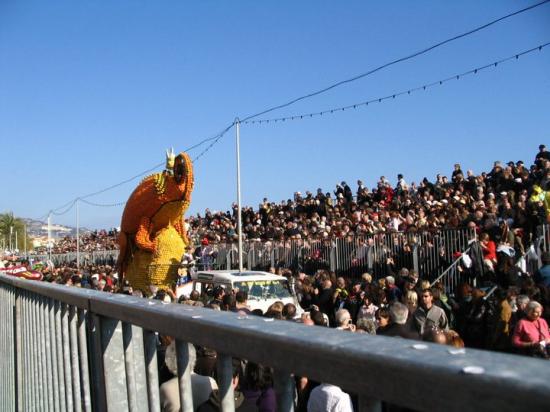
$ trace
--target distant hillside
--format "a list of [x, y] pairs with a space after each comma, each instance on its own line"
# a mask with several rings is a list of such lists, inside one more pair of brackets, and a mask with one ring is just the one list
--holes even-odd
[[[32, 219], [26, 218], [20, 218], [26, 224], [28, 233], [30, 237], [39, 238], [48, 236], [48, 223]], [[55, 239], [60, 238], [67, 236], [76, 236], [76, 228], [70, 226], [66, 226], [57, 224], [51, 224], [51, 237]], [[91, 232], [91, 230], [84, 228], [79, 228], [81, 234]]]

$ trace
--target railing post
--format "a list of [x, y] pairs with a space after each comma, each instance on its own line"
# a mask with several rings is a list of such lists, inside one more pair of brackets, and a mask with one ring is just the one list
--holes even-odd
[[143, 337], [141, 328], [128, 323], [123, 322], [123, 340], [125, 359], [125, 364], [127, 380], [127, 386], [129, 405], [130, 411], [147, 411], [147, 396], [146, 387], [145, 368], [143, 360]]
[[232, 357], [227, 355], [218, 354], [217, 366], [219, 391], [221, 400], [221, 410], [224, 412], [235, 412], [234, 399], [234, 392], [232, 384], [233, 374]]
[[84, 412], [92, 412], [92, 407], [90, 389], [90, 378], [88, 364], [88, 349], [86, 327], [86, 314], [83, 309], [78, 309], [78, 344], [80, 365], [82, 388], [83, 402]]
[[57, 365], [55, 369], [57, 372], [53, 378], [57, 377], [57, 381], [56, 383], [60, 393], [59, 399], [60, 405], [60, 410], [66, 410], [65, 385], [65, 372], [63, 364], [62, 322], [62, 306], [61, 302], [57, 301], [54, 304], [54, 317], [55, 331], [56, 353], [55, 357]]
[[69, 312], [69, 330], [70, 352], [71, 365], [72, 387], [74, 411], [82, 411], [81, 385], [81, 379], [79, 365], [79, 358], [77, 328], [77, 312], [75, 307], [71, 305]]
[[281, 370], [274, 370], [274, 387], [277, 399], [277, 410], [281, 412], [293, 412], [294, 410], [295, 386], [293, 377], [291, 373]]
[[15, 302], [13, 322], [13, 335], [15, 339], [14, 352], [15, 366], [14, 370], [15, 374], [15, 391], [16, 395], [15, 402], [15, 411], [23, 411], [22, 398], [23, 391], [22, 360], [22, 333], [21, 329], [22, 325], [21, 320], [22, 308], [20, 292], [18, 288], [14, 288], [13, 292], [15, 295]]
[[226, 268], [227, 270], [231, 270], [231, 257], [232, 249], [228, 249], [230, 250], [226, 253]]
[[416, 273], [420, 273], [419, 268], [419, 258], [418, 254], [419, 252], [419, 248], [417, 243], [416, 242], [413, 246], [412, 255], [413, 253], [413, 267], [416, 272]]
[[158, 378], [157, 355], [157, 339], [155, 332], [144, 330], [143, 333], [144, 351], [146, 372], [147, 384], [148, 404], [150, 412], [160, 412], [160, 406], [159, 383]]
[[105, 390], [108, 410], [117, 411], [124, 411], [129, 410], [126, 382], [125, 364], [123, 346], [122, 326], [120, 320], [102, 317], [100, 318], [101, 328], [101, 342], [104, 378], [105, 380]]
[[[50, 374], [54, 383], [57, 383], [58, 377], [57, 349], [62, 343], [56, 341], [55, 318], [55, 301], [49, 298], [48, 303], [48, 316], [47, 314], [48, 324], [49, 338], [51, 342], [51, 363]], [[56, 385], [56, 388], [53, 393], [54, 397], [54, 407], [56, 411], [60, 409], [60, 397], [64, 397], [64, 392], [60, 392], [60, 387]]]
[[184, 412], [193, 412], [194, 409], [193, 404], [191, 377], [191, 373], [190, 350], [192, 350], [189, 343], [180, 340], [176, 340], [177, 367], [178, 373], [179, 392], [181, 411]]

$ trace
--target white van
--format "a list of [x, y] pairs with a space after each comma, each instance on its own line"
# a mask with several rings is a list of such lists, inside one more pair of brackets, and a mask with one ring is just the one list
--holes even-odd
[[193, 290], [198, 290], [203, 297], [207, 292], [217, 286], [222, 286], [227, 290], [236, 290], [248, 292], [248, 305], [251, 310], [258, 309], [265, 313], [270, 306], [277, 301], [283, 302], [284, 304], [291, 303], [296, 306], [297, 316], [303, 312], [294, 294], [289, 285], [287, 278], [266, 272], [258, 271], [245, 271], [241, 272], [234, 270], [212, 270], [210, 271], [198, 271], [191, 275], [193, 283]]

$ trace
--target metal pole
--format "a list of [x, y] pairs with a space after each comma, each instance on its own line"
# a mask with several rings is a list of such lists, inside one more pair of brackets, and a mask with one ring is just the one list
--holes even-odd
[[27, 246], [27, 232], [26, 223], [24, 226], [24, 245], [25, 259], [28, 259]]
[[178, 373], [179, 393], [181, 409], [182, 412], [191, 412], [194, 410], [193, 403], [191, 383], [191, 377], [190, 348], [191, 344], [177, 339], [176, 342], [177, 368]]
[[18, 234], [16, 229], [15, 234], [15, 250], [19, 250], [18, 245]]
[[146, 369], [148, 400], [149, 411], [154, 412], [160, 412], [160, 399], [158, 378], [157, 355], [157, 351], [156, 344], [157, 340], [155, 332], [144, 330], [143, 334], [144, 344], [144, 354]]
[[217, 364], [218, 380], [221, 408], [222, 412], [235, 412], [234, 395], [234, 390], [232, 384], [233, 374], [232, 357], [228, 355], [219, 354]]
[[22, 351], [23, 346], [22, 343], [23, 330], [22, 332], [23, 304], [23, 296], [21, 296], [21, 289], [14, 288], [15, 296], [15, 310], [11, 333], [15, 340], [15, 344], [13, 348], [15, 351], [14, 361], [15, 371], [15, 409], [18, 411], [23, 411], [23, 378], [24, 380], [23, 371], [23, 361], [22, 357], [26, 355]]
[[241, 187], [240, 183], [241, 179], [240, 170], [240, 122], [238, 118], [235, 119], [236, 131], [236, 148], [237, 170], [237, 212], [238, 250], [239, 272], [243, 272], [242, 249], [242, 233], [241, 210]]
[[48, 247], [48, 251], [49, 261], [51, 261], [51, 210], [48, 215], [48, 221], [47, 219], [48, 228], [47, 233], [48, 231], [48, 239], [47, 243]]
[[12, 240], [13, 230], [13, 226], [10, 226], [10, 233], [9, 240], [10, 252], [13, 252], [13, 244]]
[[80, 268], [80, 260], [79, 241], [79, 199], [77, 199], [76, 202], [76, 240], [77, 260], [77, 270], [81, 269]]

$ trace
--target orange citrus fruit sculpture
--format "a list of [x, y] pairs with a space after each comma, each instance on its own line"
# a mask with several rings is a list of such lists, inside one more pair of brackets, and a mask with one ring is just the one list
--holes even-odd
[[177, 270], [186, 247], [189, 243], [184, 223], [183, 216], [189, 205], [194, 183], [192, 163], [188, 155], [182, 152], [176, 157], [172, 151], [167, 152], [166, 170], [147, 177], [139, 184], [130, 196], [123, 212], [119, 237], [119, 246], [120, 252], [117, 265], [122, 278], [128, 280], [133, 288], [142, 290], [146, 294], [151, 294], [151, 286], [163, 289], [173, 286], [177, 278]]

